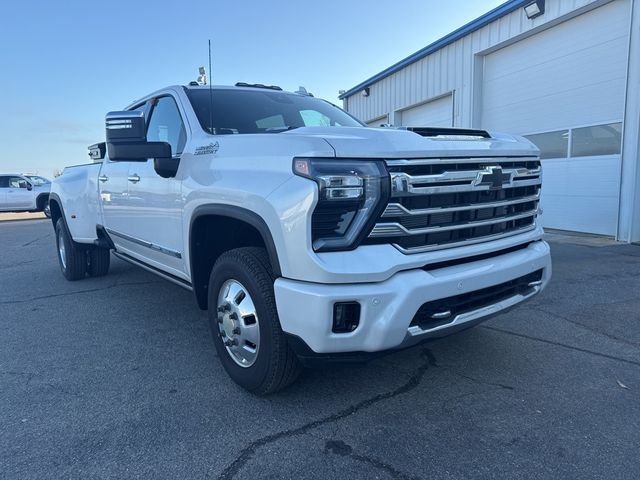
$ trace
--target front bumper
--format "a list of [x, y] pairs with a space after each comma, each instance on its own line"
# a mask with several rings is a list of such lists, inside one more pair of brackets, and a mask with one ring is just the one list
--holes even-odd
[[[549, 246], [545, 241], [535, 241], [522, 249], [497, 256], [432, 270], [416, 269], [399, 272], [383, 282], [352, 284], [318, 284], [278, 278], [274, 286], [278, 313], [283, 331], [301, 340], [313, 352], [320, 354], [332, 354], [348, 352], [375, 352], [406, 347], [420, 342], [425, 339], [444, 336], [468, 327], [516, 305], [540, 292], [547, 284], [551, 275], [551, 262]], [[535, 286], [525, 295], [516, 295], [456, 316], [449, 323], [425, 330], [411, 325], [415, 315], [424, 303], [484, 289], [521, 277], [542, 269], [541, 283]], [[332, 332], [333, 303], [355, 301], [361, 304], [360, 324], [353, 332], [338, 334]]]

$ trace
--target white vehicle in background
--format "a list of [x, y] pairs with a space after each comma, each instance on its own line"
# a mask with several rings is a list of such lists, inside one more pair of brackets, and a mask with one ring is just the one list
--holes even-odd
[[0, 174], [0, 211], [7, 212], [42, 211], [48, 217], [50, 216], [49, 207], [49, 195], [51, 188], [51, 181], [41, 176], [36, 175], [14, 174]]
[[[550, 251], [537, 220], [541, 173], [538, 149], [525, 138], [476, 130], [432, 128], [368, 128], [338, 107], [300, 91], [292, 94], [274, 86], [238, 84], [233, 87], [174, 86], [152, 93], [131, 104], [126, 110], [106, 115], [106, 142], [90, 146], [92, 164], [68, 167], [53, 183], [50, 203], [60, 267], [68, 281], [108, 274], [111, 253], [193, 292], [200, 309], [208, 311], [215, 346], [225, 370], [241, 386], [260, 395], [277, 391], [295, 380], [303, 363], [360, 359], [461, 331], [536, 295], [547, 285], [551, 274]], [[136, 308], [143, 309], [146, 300], [141, 298]]]

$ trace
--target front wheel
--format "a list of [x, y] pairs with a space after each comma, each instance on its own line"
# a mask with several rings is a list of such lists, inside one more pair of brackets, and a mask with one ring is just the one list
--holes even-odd
[[273, 284], [275, 280], [267, 253], [264, 249], [252, 247], [233, 249], [221, 255], [215, 264], [210, 275], [208, 298], [210, 324], [218, 356], [230, 377], [242, 387], [258, 395], [265, 395], [283, 389], [294, 381], [302, 370], [299, 361], [289, 346], [280, 326], [275, 303]]
[[72, 281], [78, 280], [84, 278], [87, 270], [87, 260], [86, 249], [81, 245], [73, 241], [65, 223], [63, 217], [57, 221], [55, 230], [56, 234], [56, 241], [58, 258], [60, 267], [63, 274], [67, 280]]

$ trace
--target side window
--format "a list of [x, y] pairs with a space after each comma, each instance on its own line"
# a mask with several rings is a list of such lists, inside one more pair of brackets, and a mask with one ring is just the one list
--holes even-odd
[[614, 123], [610, 124], [600, 125], [573, 129], [572, 138], [571, 153], [572, 157], [606, 155], [613, 155], [621, 153], [622, 128], [622, 123]]
[[155, 141], [168, 142], [171, 146], [173, 156], [181, 155], [186, 142], [186, 132], [185, 127], [176, 104], [173, 98], [167, 96], [159, 98], [152, 111], [147, 131], [147, 141]]
[[9, 188], [8, 177], [4, 176], [0, 176], [0, 188]]
[[26, 180], [20, 177], [9, 177], [9, 188], [20, 188], [20, 184], [23, 183], [27, 183]]
[[530, 135], [525, 135], [525, 137], [537, 146], [540, 151], [540, 159], [561, 158], [566, 159], [568, 155], [568, 148], [569, 130], [559, 130], [557, 131], [548, 132]]
[[[325, 115], [317, 111], [313, 110], [301, 110], [300, 114], [303, 120], [305, 126], [321, 126], [325, 127], [328, 126], [332, 126], [331, 119]], [[335, 125], [340, 126], [340, 124], [336, 122]]]

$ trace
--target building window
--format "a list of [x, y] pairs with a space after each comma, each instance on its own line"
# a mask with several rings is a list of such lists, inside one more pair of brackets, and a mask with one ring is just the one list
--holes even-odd
[[568, 148], [569, 130], [558, 130], [560, 131], [555, 131], [529, 135], [524, 136], [537, 146], [540, 151], [540, 159], [561, 158], [567, 158], [568, 154]]
[[571, 154], [572, 157], [594, 156], [621, 154], [622, 123], [613, 123], [608, 124], [572, 129]]

